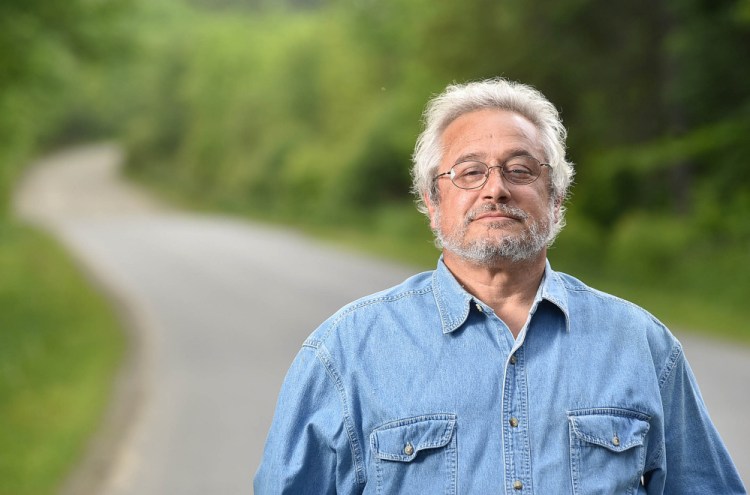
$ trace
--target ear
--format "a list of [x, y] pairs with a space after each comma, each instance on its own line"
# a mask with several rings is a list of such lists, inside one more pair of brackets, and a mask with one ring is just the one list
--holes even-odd
[[436, 229], [435, 221], [435, 217], [436, 205], [431, 201], [429, 193], [425, 192], [422, 197], [423, 201], [427, 208], [430, 221], [430, 225], [432, 229]]
[[558, 223], [560, 221], [563, 199], [560, 195], [555, 198], [554, 205], [554, 215], [555, 223]]

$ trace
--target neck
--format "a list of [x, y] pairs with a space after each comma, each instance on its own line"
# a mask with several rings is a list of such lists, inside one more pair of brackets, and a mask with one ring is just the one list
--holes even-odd
[[504, 321], [513, 335], [517, 337], [526, 321], [544, 273], [546, 264], [546, 249], [533, 259], [517, 262], [506, 260], [498, 260], [491, 264], [479, 264], [467, 261], [446, 250], [443, 254], [444, 262], [454, 276], [468, 292], [492, 308], [496, 315]]

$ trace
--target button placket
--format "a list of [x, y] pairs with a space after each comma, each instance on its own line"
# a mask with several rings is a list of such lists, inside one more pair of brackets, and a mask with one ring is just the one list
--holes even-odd
[[509, 356], [507, 361], [511, 366], [507, 366], [505, 375], [504, 400], [503, 398], [505, 423], [504, 447], [508, 480], [507, 488], [512, 490], [516, 493], [523, 491], [532, 491], [530, 483], [530, 456], [528, 432], [524, 426], [524, 419], [528, 413], [527, 408], [527, 389], [523, 359], [523, 346], [519, 348]]

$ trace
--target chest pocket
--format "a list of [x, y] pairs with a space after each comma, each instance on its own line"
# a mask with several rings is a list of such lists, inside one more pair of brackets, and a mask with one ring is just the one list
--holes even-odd
[[370, 441], [378, 494], [407, 493], [456, 494], [456, 456], [456, 416], [452, 414], [433, 414], [394, 421], [375, 429], [370, 436]]
[[571, 411], [568, 416], [570, 437], [571, 470], [574, 495], [621, 494], [636, 494], [644, 468], [646, 448], [645, 443], [646, 436], [650, 427], [648, 415], [625, 409], [607, 408]]

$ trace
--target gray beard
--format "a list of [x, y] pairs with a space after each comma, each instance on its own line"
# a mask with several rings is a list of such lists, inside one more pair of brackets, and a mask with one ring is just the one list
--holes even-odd
[[[489, 235], [469, 242], [465, 239], [469, 225], [474, 218], [480, 214], [492, 211], [503, 212], [523, 221], [528, 221], [529, 215], [524, 211], [518, 208], [501, 204], [488, 204], [469, 212], [462, 226], [449, 233], [442, 232], [440, 228], [440, 208], [436, 209], [435, 224], [439, 226], [434, 229], [437, 247], [450, 251], [467, 261], [479, 264], [492, 264], [498, 261], [505, 261], [518, 262], [533, 259], [552, 243], [557, 232], [551, 227], [554, 223], [554, 206], [550, 207], [545, 221], [529, 221], [525, 230], [519, 234], [497, 237]], [[488, 224], [489, 230], [502, 228], [502, 222]]]

